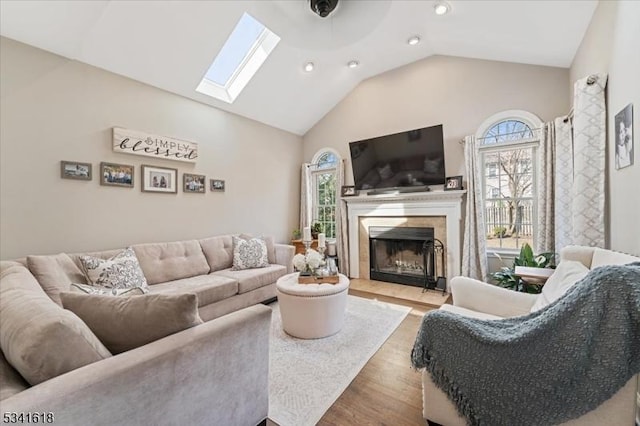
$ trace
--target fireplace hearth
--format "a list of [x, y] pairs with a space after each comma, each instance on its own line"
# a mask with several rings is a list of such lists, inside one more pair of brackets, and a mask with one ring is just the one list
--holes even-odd
[[370, 279], [426, 288], [435, 288], [438, 281], [435, 252], [443, 249], [442, 244], [434, 238], [434, 228], [424, 227], [385, 227], [373, 226], [368, 228], [369, 238]]

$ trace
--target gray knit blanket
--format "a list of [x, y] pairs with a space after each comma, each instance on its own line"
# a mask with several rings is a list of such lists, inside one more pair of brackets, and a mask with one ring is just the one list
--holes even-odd
[[412, 353], [412, 363], [415, 368], [426, 368], [435, 384], [444, 391], [470, 425], [538, 426], [559, 424], [582, 415], [594, 409], [612, 396], [640, 371], [640, 261], [629, 265], [597, 267], [553, 303], [539, 311], [525, 316], [498, 320], [479, 320], [440, 310], [429, 312], [424, 316]]

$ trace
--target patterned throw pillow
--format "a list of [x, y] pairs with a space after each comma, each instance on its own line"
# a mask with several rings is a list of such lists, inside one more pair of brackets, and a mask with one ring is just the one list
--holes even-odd
[[129, 247], [120, 253], [106, 260], [90, 256], [80, 256], [80, 260], [89, 283], [95, 286], [113, 289], [127, 289], [138, 287], [146, 294], [148, 291], [148, 285], [133, 249]]
[[233, 239], [233, 261], [232, 270], [241, 270], [255, 268], [260, 268], [269, 266], [268, 260], [267, 247], [265, 241], [259, 238], [254, 238], [247, 240], [234, 236]]
[[109, 288], [76, 283], [72, 283], [71, 287], [76, 289], [83, 293], [90, 294], [120, 296], [142, 295], [147, 293], [148, 289], [140, 287], [126, 288]]

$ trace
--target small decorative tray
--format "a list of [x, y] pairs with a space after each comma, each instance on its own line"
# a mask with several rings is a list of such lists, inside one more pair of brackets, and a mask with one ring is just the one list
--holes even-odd
[[338, 275], [318, 277], [314, 276], [305, 276], [299, 275], [298, 280], [298, 284], [336, 284], [340, 281]]

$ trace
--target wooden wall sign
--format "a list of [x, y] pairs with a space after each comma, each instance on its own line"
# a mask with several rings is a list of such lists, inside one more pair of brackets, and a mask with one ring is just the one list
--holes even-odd
[[181, 140], [118, 127], [113, 127], [113, 152], [146, 156], [161, 159], [165, 159], [189, 162], [195, 163], [198, 156], [198, 145], [194, 142]]

